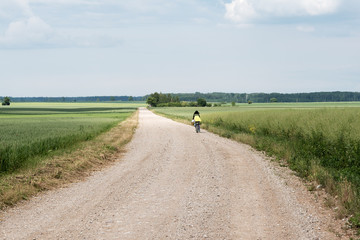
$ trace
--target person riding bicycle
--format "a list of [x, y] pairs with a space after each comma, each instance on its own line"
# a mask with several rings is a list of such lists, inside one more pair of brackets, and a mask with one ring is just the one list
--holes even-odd
[[200, 126], [201, 122], [200, 113], [196, 110], [193, 115], [193, 118], [192, 123], [193, 123], [197, 133], [200, 132]]

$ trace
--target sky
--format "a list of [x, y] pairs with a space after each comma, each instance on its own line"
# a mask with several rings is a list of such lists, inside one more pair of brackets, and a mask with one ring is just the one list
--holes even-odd
[[261, 92], [277, 92], [286, 93], [328, 91], [360, 91], [360, 0], [132, 0], [0, 0], [0, 96], [27, 97], [46, 96], [50, 97], [69, 96], [117, 96], [121, 95], [142, 96], [156, 91], [165, 93], [220, 92], [248, 93]]

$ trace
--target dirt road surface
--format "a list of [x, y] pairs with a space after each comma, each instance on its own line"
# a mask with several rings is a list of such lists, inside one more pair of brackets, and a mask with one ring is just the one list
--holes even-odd
[[196, 134], [194, 128], [156, 115], [145, 109], [140, 109], [139, 127], [132, 141], [127, 147], [127, 153], [118, 163], [103, 171], [95, 173], [85, 181], [73, 184], [66, 188], [48, 192], [1, 214], [0, 219], [0, 239], [217, 239], [337, 239], [332, 233], [324, 230], [320, 219], [311, 212], [313, 207], [305, 205], [298, 200], [298, 195], [272, 167], [270, 162], [261, 154], [244, 145], [217, 136], [206, 131]]

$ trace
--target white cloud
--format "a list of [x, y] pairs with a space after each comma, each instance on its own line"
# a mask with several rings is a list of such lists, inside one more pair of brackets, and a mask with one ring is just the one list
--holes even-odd
[[280, 17], [303, 16], [310, 16], [323, 15], [333, 13], [337, 10], [340, 5], [342, 0], [232, 0], [232, 2], [225, 4], [226, 12], [225, 17], [235, 22], [242, 23], [248, 23], [255, 19], [258, 19], [262, 17]]
[[29, 3], [29, 1], [27, 0], [15, 0], [15, 2], [22, 10], [24, 15], [27, 16], [34, 16], [34, 14], [31, 9]]
[[338, 8], [340, 4], [340, 0], [302, 0], [301, 3], [307, 13], [311, 15], [321, 15], [335, 12], [337, 8]]
[[[8, 21], [8, 25], [3, 24], [6, 28], [0, 36], [0, 48], [23, 48], [56, 47], [108, 47], [117, 45], [120, 41], [119, 38], [113, 37], [109, 34], [105, 33], [100, 29], [98, 29], [93, 32], [89, 32], [78, 30], [74, 32], [62, 31], [53, 28], [39, 16], [33, 13], [30, 3], [41, 3], [45, 4], [49, 1], [39, 0], [2, 0], [0, 3], [0, 17]], [[88, 1], [82, 0], [73, 0], [69, 1], [65, 0], [54, 0], [54, 3], [65, 4], [85, 4], [83, 3], [95, 4]]]
[[252, 19], [253, 18], [257, 15], [253, 7], [249, 2], [248, 0], [233, 0], [230, 4], [225, 4], [226, 8], [226, 13], [225, 17], [234, 21], [239, 22], [245, 22]]
[[129, 38], [121, 32], [132, 27], [137, 27], [141, 24], [149, 24], [158, 25], [164, 23], [169, 24], [173, 23], [210, 24], [211, 15], [208, 8], [210, 4], [198, 1], [190, 0], [178, 0], [174, 1], [162, 0], [134, 0], [130, 1], [108, 0], [0, 0], [0, 48], [8, 48], [75, 47], [106, 47], [115, 46], [122, 42], [122, 38]]
[[10, 19], [15, 17], [24, 16], [25, 13], [28, 17], [31, 13], [30, 11], [29, 13], [29, 7], [25, 5], [28, 3], [24, 1], [14, 0], [3, 0], [1, 1], [0, 2], [0, 17], [6, 19]]
[[0, 48], [42, 48], [46, 47], [56, 48], [79, 47], [79, 48], [104, 47], [111, 47], [119, 45], [122, 40], [118, 37], [112, 36], [111, 33], [104, 32], [100, 29], [97, 31], [84, 31], [80, 30], [72, 31], [58, 31], [53, 29], [39, 17], [30, 17], [29, 19], [17, 21], [11, 23], [3, 36], [0, 36]]
[[0, 34], [0, 45], [11, 46], [33, 44], [41, 43], [47, 40], [53, 31], [51, 27], [39, 17], [34, 14], [29, 4], [28, 0], [16, 0], [14, 1], [6, 1], [2, 2], [1, 7], [11, 9], [12, 11], [16, 10], [21, 13], [15, 17], [11, 18], [11, 15], [6, 15], [11, 19], [9, 24], [2, 37]]
[[0, 43], [8, 45], [14, 45], [23, 44], [29, 42], [33, 43], [45, 41], [53, 31], [49, 25], [45, 23], [42, 19], [36, 16], [32, 16], [27, 19], [23, 20], [15, 21], [10, 23], [3, 37], [0, 37]]
[[[20, 1], [28, 1], [35, 4], [53, 5], [70, 5], [74, 6], [78, 5], [87, 6], [107, 6], [120, 7], [129, 11], [148, 12], [163, 12], [177, 5], [178, 3], [177, 1], [175, 2], [164, 0], [134, 0], [130, 1], [108, 0], [50, 0], [52, 1], [46, 0], [17, 0]], [[188, 1], [183, 0], [182, 2], [193, 2], [192, 0]]]

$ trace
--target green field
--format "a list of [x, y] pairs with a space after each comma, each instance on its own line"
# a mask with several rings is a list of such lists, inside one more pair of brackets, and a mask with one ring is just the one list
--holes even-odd
[[119, 103], [12, 103], [11, 106], [4, 107], [0, 107], [0, 173], [11, 172], [26, 165], [32, 164], [36, 164], [35, 157], [45, 155], [54, 150], [63, 149], [73, 145], [79, 142], [91, 139], [103, 132], [108, 130], [131, 115], [138, 107], [145, 104], [131, 103], [127, 104]]
[[202, 114], [214, 113], [227, 112], [239, 112], [256, 111], [260, 110], [262, 111], [266, 110], [289, 109], [319, 109], [328, 108], [332, 109], [347, 108], [356, 108], [360, 107], [360, 102], [339, 102], [335, 103], [331, 102], [326, 102], [322, 103], [263, 103], [243, 104], [238, 103], [233, 108], [230, 103], [225, 104], [220, 107], [206, 107], [202, 108], [196, 107], [189, 107], [183, 108], [179, 107], [155, 108], [153, 109], [157, 112], [175, 116], [191, 120], [193, 112], [198, 109]]
[[[223, 136], [235, 139], [247, 143], [260, 150], [265, 151], [270, 155], [282, 160], [286, 160], [287, 164], [302, 177], [311, 181], [315, 181], [340, 200], [347, 212], [357, 216], [354, 221], [360, 220], [360, 201], [359, 197], [360, 191], [360, 102], [351, 102], [349, 103], [283, 103], [240, 105], [232, 107], [197, 108], [200, 112], [204, 127]], [[156, 108], [154, 111], [173, 118], [179, 118], [190, 122], [195, 108]]]

